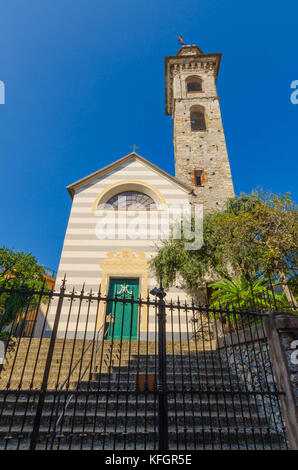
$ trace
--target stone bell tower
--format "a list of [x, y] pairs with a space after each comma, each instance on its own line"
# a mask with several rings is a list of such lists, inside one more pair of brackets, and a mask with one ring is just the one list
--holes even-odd
[[204, 210], [208, 211], [222, 208], [227, 199], [234, 197], [234, 190], [224, 134], [219, 102], [216, 86], [216, 82], [221, 58], [221, 54], [205, 54], [195, 45], [186, 45], [181, 47], [177, 55], [165, 58], [166, 114], [173, 117], [174, 134], [173, 138], [175, 155], [175, 169], [176, 177], [182, 181], [192, 186], [195, 196], [192, 201], [204, 204]]

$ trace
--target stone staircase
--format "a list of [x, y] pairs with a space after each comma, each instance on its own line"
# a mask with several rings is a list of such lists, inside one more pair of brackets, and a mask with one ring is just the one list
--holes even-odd
[[[99, 348], [94, 369], [89, 380], [89, 369], [75, 394], [79, 375], [79, 365], [72, 375], [68, 393], [60, 394], [60, 403], [57, 409], [57, 395], [51, 390], [60, 386], [68, 375], [71, 366], [80, 358], [88, 343], [68, 341], [63, 345], [63, 341], [57, 340], [54, 352], [48, 389], [42, 415], [37, 449], [65, 449], [126, 450], [139, 449], [158, 450], [158, 395], [152, 391], [136, 391], [137, 376], [155, 374], [158, 370], [157, 346], [155, 342], [114, 342], [113, 347], [109, 341], [105, 342], [103, 349]], [[272, 430], [264, 410], [254, 396], [234, 393], [238, 391], [246, 392], [245, 384], [236, 380], [229, 367], [214, 349], [192, 342], [167, 342], [168, 421], [169, 433], [169, 446], [170, 450], [215, 449], [278, 449], [285, 446], [281, 435]], [[25, 338], [11, 350], [5, 369], [1, 374], [0, 383], [7, 383], [14, 363], [9, 393], [0, 393], [0, 449], [27, 449], [29, 446], [43, 373], [49, 339], [40, 348], [38, 339], [31, 342], [25, 370], [22, 377], [22, 361], [30, 343]], [[87, 367], [91, 357], [92, 345], [84, 357], [81, 373]], [[64, 409], [56, 429], [55, 439], [52, 440], [54, 424]], [[38, 366], [33, 373], [38, 355]], [[69, 405], [65, 405], [72, 395]], [[20, 385], [19, 391], [14, 390]], [[28, 393], [30, 385], [32, 392]], [[220, 393], [224, 391], [233, 393]]]

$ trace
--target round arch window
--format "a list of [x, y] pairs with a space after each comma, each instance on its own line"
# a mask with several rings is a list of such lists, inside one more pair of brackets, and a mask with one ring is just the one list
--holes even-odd
[[204, 107], [203, 107], [199, 105], [195, 105], [190, 108], [190, 112], [191, 130], [194, 131], [206, 131], [206, 126], [205, 111]]
[[104, 208], [111, 209], [111, 205], [114, 210], [126, 210], [130, 211], [139, 210], [157, 210], [157, 206], [153, 199], [149, 196], [141, 192], [135, 191], [127, 191], [116, 194], [112, 197], [104, 204]]
[[203, 91], [202, 90], [202, 80], [200, 77], [196, 76], [191, 76], [186, 79], [186, 88], [188, 93], [199, 92]]

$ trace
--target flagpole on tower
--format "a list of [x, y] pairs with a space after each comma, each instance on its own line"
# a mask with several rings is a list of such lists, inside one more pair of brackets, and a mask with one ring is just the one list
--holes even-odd
[[183, 38], [181, 35], [178, 35], [178, 41], [179, 41], [181, 45], [185, 45]]

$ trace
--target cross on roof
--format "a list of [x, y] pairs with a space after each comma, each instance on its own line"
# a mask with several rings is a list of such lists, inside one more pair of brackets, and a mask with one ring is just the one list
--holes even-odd
[[140, 148], [134, 144], [134, 145], [129, 148], [133, 148], [133, 152], [135, 153], [136, 148]]

